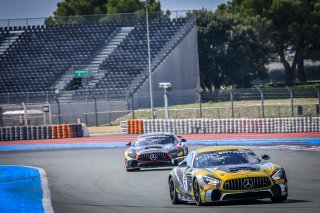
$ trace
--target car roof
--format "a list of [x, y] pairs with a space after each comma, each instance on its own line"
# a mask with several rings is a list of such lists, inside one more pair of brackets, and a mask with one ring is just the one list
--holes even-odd
[[205, 147], [197, 149], [195, 152], [197, 153], [201, 153], [217, 151], [221, 151], [238, 150], [248, 150], [248, 148], [241, 146], [208, 146], [210, 147]]
[[137, 137], [142, 137], [153, 136], [157, 136], [172, 135], [176, 135], [174, 133], [170, 132], [151, 132], [153, 133], [148, 133], [140, 135]]

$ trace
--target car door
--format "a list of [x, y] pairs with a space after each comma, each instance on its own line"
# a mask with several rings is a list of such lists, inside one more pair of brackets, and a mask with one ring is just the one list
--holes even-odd
[[180, 191], [183, 198], [184, 199], [190, 199], [191, 192], [192, 186], [192, 171], [193, 171], [192, 167], [192, 163], [194, 152], [190, 152], [182, 164], [179, 164], [182, 166], [177, 167], [177, 173], [179, 185], [178, 186]]

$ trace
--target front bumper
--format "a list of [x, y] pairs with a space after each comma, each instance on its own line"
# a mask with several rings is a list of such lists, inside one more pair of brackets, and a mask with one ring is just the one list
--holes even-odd
[[170, 161], [143, 161], [143, 162], [135, 160], [127, 160], [126, 163], [126, 167], [129, 168], [147, 168], [160, 167], [173, 166], [174, 164]]
[[235, 191], [229, 192], [225, 190], [215, 189], [211, 189], [204, 191], [204, 194], [205, 202], [209, 202], [228, 201], [238, 200], [259, 199], [263, 199], [275, 197], [286, 196], [288, 195], [288, 190], [287, 185], [286, 183], [282, 183], [280, 184], [276, 184], [267, 189], [254, 190], [246, 191]]

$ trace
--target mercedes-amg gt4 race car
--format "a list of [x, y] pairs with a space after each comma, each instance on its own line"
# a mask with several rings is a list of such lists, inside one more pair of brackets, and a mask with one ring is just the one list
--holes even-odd
[[186, 144], [186, 140], [181, 138], [177, 136], [173, 133], [167, 132], [157, 132], [155, 133], [150, 133], [139, 135], [134, 142], [129, 142], [126, 146], [130, 146], [125, 152], [125, 166], [127, 171], [140, 170], [140, 168], [160, 167], [165, 166], [171, 166], [176, 165], [184, 159], [188, 152], [188, 148]]
[[270, 198], [272, 202], [281, 202], [286, 200], [288, 195], [288, 186], [285, 171], [282, 167], [267, 161], [270, 157], [267, 155], [262, 155], [262, 160], [252, 151], [244, 147], [226, 146], [207, 147], [194, 150], [176, 167], [171, 170], [168, 181], [169, 186], [170, 198], [173, 204], [188, 202], [194, 202], [198, 205], [209, 203], [222, 201], [260, 199]]

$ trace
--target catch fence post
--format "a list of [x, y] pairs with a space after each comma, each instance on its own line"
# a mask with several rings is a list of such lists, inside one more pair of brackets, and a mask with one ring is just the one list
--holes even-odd
[[202, 97], [201, 92], [202, 91], [198, 90], [199, 100], [199, 117], [202, 118]]
[[262, 90], [258, 87], [257, 86], [257, 90], [260, 92], [261, 100], [261, 106], [262, 118], [265, 118], [264, 109], [264, 95]]
[[234, 97], [232, 91], [230, 91], [230, 95], [231, 107], [232, 118], [234, 118]]
[[134, 100], [134, 93], [130, 94], [131, 99], [132, 111], [132, 120], [136, 119], [135, 118], [135, 113]]
[[98, 126], [98, 122], [97, 107], [97, 99], [93, 94], [92, 96], [94, 100], [95, 115], [95, 126], [97, 127]]
[[58, 114], [58, 123], [60, 126], [61, 122], [61, 116], [60, 107], [60, 103], [57, 97], [56, 96], [55, 100], [57, 104]]
[[288, 91], [290, 95], [291, 107], [291, 116], [294, 117], [293, 104], [293, 94], [291, 88], [287, 87], [286, 88]]
[[317, 92], [318, 99], [318, 103], [317, 110], [318, 108], [317, 113], [318, 114], [320, 114], [320, 91], [318, 87], [314, 87]]

